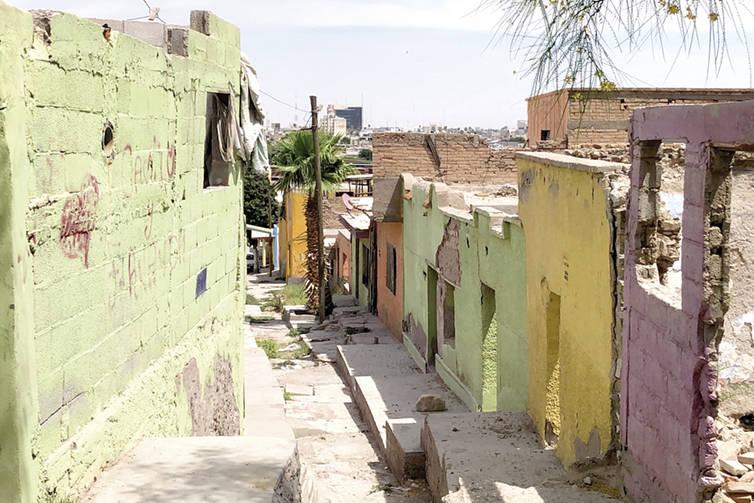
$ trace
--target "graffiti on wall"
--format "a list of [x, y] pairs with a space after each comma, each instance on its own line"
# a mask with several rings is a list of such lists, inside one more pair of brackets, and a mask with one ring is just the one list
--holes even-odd
[[142, 289], [149, 289], [157, 286], [158, 280], [177, 266], [181, 256], [185, 253], [185, 232], [181, 230], [138, 250], [132, 250], [112, 262], [110, 277], [113, 279], [116, 291], [123, 291], [127, 290], [130, 296], [137, 297]]
[[150, 151], [134, 153], [133, 148], [130, 144], [125, 146], [124, 151], [132, 157], [131, 161], [132, 183], [135, 188], [141, 185], [169, 180], [173, 178], [176, 172], [177, 164], [175, 145], [167, 144], [167, 149], [163, 150], [158, 140], [155, 137]]
[[64, 203], [60, 223], [59, 241], [63, 254], [67, 257], [73, 259], [81, 258], [86, 268], [89, 264], [89, 253], [91, 234], [95, 228], [96, 210], [99, 200], [100, 192], [98, 180], [92, 175], [88, 175], [80, 191], [69, 196]]

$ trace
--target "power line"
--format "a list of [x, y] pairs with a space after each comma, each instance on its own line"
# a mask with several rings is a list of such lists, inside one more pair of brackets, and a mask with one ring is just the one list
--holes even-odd
[[303, 113], [310, 114], [311, 112], [312, 111], [301, 109], [296, 106], [286, 102], [262, 90], [260, 92], [271, 99], [275, 101], [292, 109]]

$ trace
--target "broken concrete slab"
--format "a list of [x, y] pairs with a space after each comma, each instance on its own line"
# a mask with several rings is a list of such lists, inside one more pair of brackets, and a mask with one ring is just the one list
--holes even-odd
[[[542, 502], [553, 503], [601, 503], [615, 500], [610, 495], [570, 484], [566, 473], [552, 450], [541, 448], [530, 419], [525, 413], [468, 413], [460, 414], [443, 413], [427, 415], [422, 430], [421, 443], [426, 456], [426, 477], [435, 501], [470, 501]], [[617, 496], [617, 492], [607, 487], [592, 474], [592, 489], [603, 488]]]
[[750, 452], [748, 452], [739, 454], [738, 457], [738, 461], [743, 464], [745, 465], [754, 466], [754, 451]]
[[720, 458], [719, 461], [721, 469], [727, 473], [738, 477], [743, 475], [749, 471], [749, 468], [735, 459], [730, 459]]

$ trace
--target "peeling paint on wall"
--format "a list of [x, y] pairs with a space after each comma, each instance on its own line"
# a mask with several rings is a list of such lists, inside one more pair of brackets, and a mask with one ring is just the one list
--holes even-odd
[[240, 416], [237, 401], [234, 395], [234, 384], [231, 363], [228, 359], [218, 356], [215, 360], [212, 376], [203, 385], [196, 359], [192, 359], [185, 367], [177, 383], [187, 395], [192, 425], [192, 435], [197, 436], [231, 436], [240, 434]]
[[445, 279], [455, 285], [461, 285], [461, 270], [459, 250], [459, 224], [457, 220], [453, 219], [449, 219], [446, 223], [442, 240], [437, 249], [435, 260], [438, 270]]

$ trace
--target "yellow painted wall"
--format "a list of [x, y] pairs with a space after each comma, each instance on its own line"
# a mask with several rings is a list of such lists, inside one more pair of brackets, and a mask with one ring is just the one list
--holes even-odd
[[307, 198], [307, 193], [294, 191], [286, 194], [285, 199], [285, 213], [281, 227], [284, 231], [285, 238], [281, 238], [281, 249], [284, 250], [286, 266], [286, 280], [293, 278], [303, 278], [306, 273], [306, 256], [307, 252], [305, 211]]
[[[539, 161], [519, 158], [520, 216], [523, 224], [526, 242], [527, 296], [529, 355], [529, 412], [544, 440], [546, 418], [550, 417], [559, 437], [557, 453], [566, 467], [588, 457], [601, 457], [609, 450], [612, 429], [611, 408], [613, 305], [613, 287], [611, 245], [612, 235], [607, 198], [607, 182], [604, 173], [561, 166], [545, 161], [548, 155], [543, 155]], [[560, 393], [548, 397], [547, 388], [558, 388]], [[553, 336], [548, 348], [548, 326]], [[557, 320], [558, 300], [560, 316]]]

